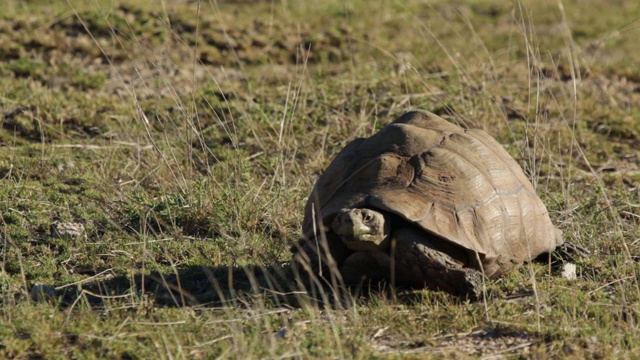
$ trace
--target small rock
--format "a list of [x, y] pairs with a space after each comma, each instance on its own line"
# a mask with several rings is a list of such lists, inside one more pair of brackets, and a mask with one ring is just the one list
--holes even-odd
[[48, 300], [53, 300], [55, 297], [55, 287], [48, 285], [40, 283], [35, 283], [32, 288], [30, 294], [31, 299], [35, 302], [42, 302]]
[[283, 328], [282, 329], [278, 331], [275, 335], [275, 337], [279, 339], [283, 339], [287, 337], [287, 329]]
[[578, 279], [577, 278], [576, 269], [576, 265], [573, 263], [567, 263], [562, 266], [561, 276], [565, 279], [570, 281]]
[[54, 221], [50, 226], [50, 232], [51, 237], [63, 239], [68, 240], [77, 240], [75, 239], [83, 240], [87, 240], [87, 235], [83, 224], [79, 223]]

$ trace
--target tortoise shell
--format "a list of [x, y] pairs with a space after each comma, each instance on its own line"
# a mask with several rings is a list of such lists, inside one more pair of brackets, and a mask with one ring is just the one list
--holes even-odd
[[[315, 238], [320, 229], [327, 231], [334, 217], [341, 209], [365, 207], [387, 212], [420, 228], [432, 242], [437, 241], [442, 249], [468, 266], [482, 271], [488, 276], [498, 275], [516, 263], [531, 260], [543, 253], [551, 252], [563, 242], [561, 233], [552, 223], [547, 210], [530, 182], [518, 164], [499, 143], [482, 130], [461, 128], [432, 113], [414, 111], [405, 114], [370, 137], [357, 139], [349, 143], [336, 157], [319, 178], [306, 205], [302, 232], [307, 241]], [[459, 259], [460, 248], [467, 258]]]

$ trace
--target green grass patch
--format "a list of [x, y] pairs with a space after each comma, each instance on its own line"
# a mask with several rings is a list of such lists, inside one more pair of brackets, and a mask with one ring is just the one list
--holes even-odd
[[[633, 2], [551, 1], [382, 2], [373, 6], [366, 1], [284, 2], [146, 2], [127, 0], [104, 2], [7, 1], [0, 16], [0, 358], [354, 358], [449, 358], [494, 356], [523, 357], [624, 358], [637, 356], [640, 318], [638, 272], [640, 249], [640, 80], [635, 59], [640, 58], [639, 5]], [[545, 264], [527, 264], [486, 285], [486, 299], [468, 303], [437, 292], [352, 289], [348, 292], [314, 288], [298, 292], [287, 269], [291, 247], [299, 239], [304, 204], [317, 177], [342, 147], [355, 138], [370, 135], [406, 110], [426, 109], [462, 126], [483, 128], [499, 140], [530, 176], [564, 238], [592, 250], [589, 257], [576, 259], [579, 278], [571, 283], [550, 272]], [[33, 285], [40, 283], [55, 287], [55, 297], [38, 302], [31, 301]], [[60, 222], [84, 228], [80, 236], [62, 235], [52, 229]]]

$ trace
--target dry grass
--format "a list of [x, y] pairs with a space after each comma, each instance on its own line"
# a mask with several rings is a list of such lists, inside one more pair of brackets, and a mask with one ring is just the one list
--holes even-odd
[[[640, 76], [634, 59], [640, 58], [640, 5], [632, 1], [524, 1], [404, 2], [324, 1], [276, 2], [158, 1], [62, 2], [9, 0], [0, 16], [0, 211], [2, 222], [0, 250], [0, 358], [344, 358], [575, 357], [634, 357], [639, 352], [640, 156]], [[356, 137], [368, 136], [408, 109], [428, 109], [462, 126], [483, 128], [499, 140], [525, 169], [567, 240], [591, 249], [592, 256], [577, 261], [580, 279], [569, 283], [538, 264], [529, 264], [488, 285], [487, 299], [473, 304], [432, 292], [351, 291], [295, 288], [287, 274], [290, 246], [298, 240], [304, 203], [317, 176], [343, 146]], [[83, 224], [87, 236], [58, 236], [50, 230], [55, 222]], [[51, 301], [31, 302], [29, 293], [36, 282], [58, 287]]]

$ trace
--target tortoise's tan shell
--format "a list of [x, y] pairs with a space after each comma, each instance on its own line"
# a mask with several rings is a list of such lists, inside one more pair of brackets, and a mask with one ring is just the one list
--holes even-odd
[[319, 178], [307, 203], [303, 225], [304, 237], [312, 240], [321, 227], [317, 226], [321, 219], [327, 229], [336, 213], [343, 208], [367, 207], [394, 213], [424, 229], [426, 236], [434, 235], [444, 246], [461, 247], [475, 260], [465, 261], [467, 266], [478, 268], [490, 276], [501, 273], [511, 264], [530, 260], [545, 252], [550, 252], [563, 242], [560, 231], [551, 224], [548, 212], [520, 167], [504, 148], [485, 132], [477, 129], [466, 130], [429, 112], [408, 112], [369, 138], [356, 139], [345, 147]]

